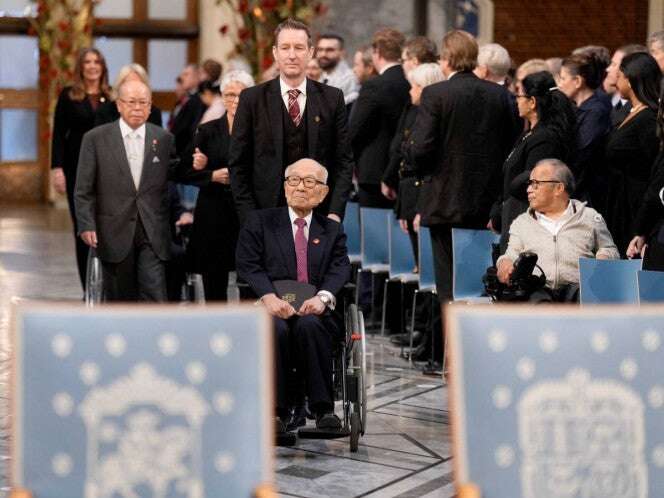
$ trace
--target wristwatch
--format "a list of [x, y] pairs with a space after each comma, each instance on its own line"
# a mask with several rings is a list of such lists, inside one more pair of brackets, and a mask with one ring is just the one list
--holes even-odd
[[329, 296], [323, 293], [322, 293], [317, 294], [317, 295], [323, 304], [327, 307], [331, 302], [331, 300]]

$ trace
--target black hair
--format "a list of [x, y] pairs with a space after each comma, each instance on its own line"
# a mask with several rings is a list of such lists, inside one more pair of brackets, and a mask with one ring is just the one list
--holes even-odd
[[202, 93], [205, 91], [209, 91], [213, 93], [214, 94], [220, 94], [220, 86], [214, 82], [206, 80], [199, 84], [198, 89], [199, 92]]
[[624, 57], [620, 66], [620, 70], [629, 81], [632, 89], [638, 100], [656, 112], [659, 106], [658, 100], [662, 73], [656, 61], [650, 54], [642, 52], [637, 52]]
[[579, 76], [583, 78], [586, 86], [592, 90], [597, 89], [602, 83], [604, 79], [608, 65], [605, 60], [593, 53], [587, 52], [574, 54], [563, 59], [562, 64], [573, 76]]
[[340, 35], [335, 33], [331, 33], [327, 32], [329, 33], [324, 33], [319, 36], [317, 40], [326, 39], [333, 39], [338, 41], [340, 46], [340, 50], [344, 48], [345, 41], [344, 38]]
[[527, 76], [521, 81], [526, 96], [535, 98], [538, 121], [538, 126], [544, 126], [553, 132], [559, 140], [564, 152], [564, 156], [558, 159], [565, 160], [571, 157], [575, 149], [576, 131], [576, 116], [574, 108], [571, 102], [557, 87], [554, 79], [549, 71], [540, 71]]

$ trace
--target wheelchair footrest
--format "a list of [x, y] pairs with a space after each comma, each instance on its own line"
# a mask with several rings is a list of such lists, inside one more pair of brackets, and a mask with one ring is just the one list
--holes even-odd
[[320, 429], [313, 427], [303, 427], [298, 430], [298, 437], [305, 439], [333, 439], [347, 437], [350, 435], [350, 430], [342, 428], [340, 429]]
[[293, 432], [287, 432], [276, 435], [276, 445], [281, 446], [288, 447], [296, 445], [297, 435]]

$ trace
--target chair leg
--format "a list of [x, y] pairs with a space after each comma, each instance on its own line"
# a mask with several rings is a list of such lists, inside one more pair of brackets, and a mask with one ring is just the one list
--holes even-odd
[[415, 320], [415, 313], [417, 300], [417, 296], [420, 290], [415, 289], [413, 296], [413, 304], [411, 320], [411, 326], [409, 336], [409, 345], [410, 349], [409, 354], [409, 364], [411, 369], [413, 366], [413, 361], [412, 357], [413, 351], [413, 339]]
[[386, 303], [387, 299], [388, 287], [389, 278], [387, 278], [384, 283], [384, 287], [382, 307], [381, 318], [381, 336], [385, 336], [386, 316]]
[[361, 267], [358, 267], [356, 275], [356, 279], [355, 298], [355, 305], [359, 307], [360, 286], [361, 278], [361, 274], [363, 271]]

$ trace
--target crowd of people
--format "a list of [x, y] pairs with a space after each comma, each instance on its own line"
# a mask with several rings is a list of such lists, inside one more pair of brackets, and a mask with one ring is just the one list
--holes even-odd
[[[111, 88], [104, 55], [93, 47], [80, 52], [73, 85], [62, 90], [55, 112], [52, 159], [54, 188], [67, 196], [75, 233], [78, 271], [84, 287], [89, 249], [94, 247], [103, 267], [105, 299], [123, 301], [179, 300], [180, 276], [184, 270], [202, 274], [206, 301], [226, 301], [229, 273], [235, 269], [276, 320], [278, 376], [288, 375], [287, 329], [301, 335], [297, 363], [316, 380], [308, 394], [321, 426], [336, 428], [328, 370], [317, 370], [331, 356], [331, 339], [310, 344], [299, 331], [321, 328], [320, 319], [334, 315], [336, 295], [350, 276], [342, 225], [346, 202], [359, 202], [360, 206], [394, 209], [402, 229], [410, 236], [416, 263], [419, 226], [430, 228], [438, 297], [442, 304], [452, 299], [452, 228], [490, 229], [501, 235], [497, 279], [508, 285], [520, 252], [535, 251], [546, 274], [546, 284], [533, 298], [539, 301], [575, 301], [578, 297], [578, 257], [643, 257], [645, 269], [664, 270], [664, 99], [660, 96], [664, 55], [664, 32], [654, 33], [644, 45], [625, 45], [611, 54], [605, 47], [584, 46], [561, 58], [528, 60], [516, 68], [505, 47], [493, 43], [480, 46], [471, 34], [456, 29], [445, 34], [440, 45], [421, 35], [408, 40], [396, 29], [382, 28], [347, 62], [343, 37], [333, 33], [322, 34], [314, 41], [308, 26], [291, 18], [277, 27], [273, 51], [276, 72], [258, 85], [245, 69], [226, 70], [216, 60], [186, 66], [176, 80], [176, 105], [163, 129], [160, 110], [154, 106], [147, 72], [138, 64], [123, 66]], [[280, 298], [272, 281], [290, 279], [316, 287], [298, 310]], [[279, 390], [277, 412], [284, 429], [302, 424], [302, 411]], [[176, 183], [200, 187], [193, 214], [180, 205]], [[186, 251], [176, 245], [178, 230], [193, 223]]]

